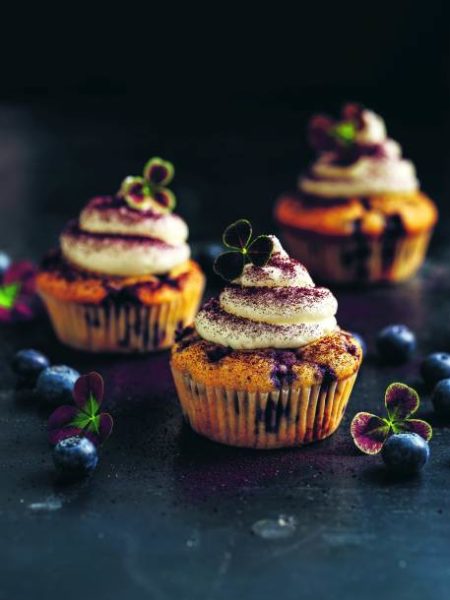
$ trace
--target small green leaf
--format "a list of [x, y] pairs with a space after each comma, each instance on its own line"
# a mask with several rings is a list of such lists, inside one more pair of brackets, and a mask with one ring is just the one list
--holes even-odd
[[145, 180], [141, 177], [132, 176], [128, 176], [123, 180], [119, 191], [119, 195], [123, 196], [132, 195], [140, 196], [144, 195], [145, 184]]
[[215, 273], [221, 277], [226, 281], [230, 282], [238, 278], [242, 275], [245, 263], [245, 257], [241, 252], [235, 251], [230, 251], [220, 254], [215, 260], [213, 268]]
[[390, 420], [394, 423], [401, 422], [409, 417], [417, 411], [420, 404], [420, 400], [417, 391], [403, 383], [396, 382], [389, 385], [385, 393], [385, 405]]
[[249, 247], [247, 252], [250, 260], [255, 266], [261, 267], [265, 266], [270, 259], [272, 255], [274, 247], [273, 241], [271, 237], [266, 235], [260, 235], [252, 241]]
[[156, 187], [151, 194], [153, 198], [159, 209], [163, 209], [164, 211], [171, 212], [175, 208], [176, 202], [176, 198], [173, 192], [167, 188], [161, 187]]
[[3, 308], [9, 310], [13, 308], [16, 300], [21, 288], [21, 284], [18, 282], [14, 282], [0, 287], [0, 308]]
[[153, 185], [160, 187], [167, 186], [173, 179], [175, 172], [173, 164], [158, 157], [153, 157], [145, 164], [143, 172], [144, 178]]
[[241, 219], [229, 225], [225, 230], [223, 234], [223, 244], [228, 248], [242, 252], [248, 245], [252, 236], [252, 227], [249, 221], [245, 219]]

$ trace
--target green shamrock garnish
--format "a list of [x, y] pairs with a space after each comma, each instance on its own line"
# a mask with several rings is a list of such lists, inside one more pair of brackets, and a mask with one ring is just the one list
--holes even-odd
[[412, 388], [402, 383], [393, 383], [387, 387], [385, 395], [385, 406], [388, 417], [384, 418], [365, 412], [357, 413], [351, 422], [351, 434], [355, 444], [362, 452], [373, 455], [379, 453], [390, 434], [405, 433], [416, 433], [428, 442], [432, 436], [432, 428], [426, 421], [409, 418], [419, 409], [420, 401], [417, 392]]
[[14, 282], [4, 285], [0, 285], [0, 308], [8, 310], [12, 309], [19, 294], [22, 285], [18, 282]]
[[73, 393], [74, 405], [63, 405], [58, 407], [49, 418], [48, 424], [49, 440], [51, 444], [55, 445], [61, 440], [74, 435], [79, 435], [87, 437], [96, 445], [101, 444], [109, 437], [113, 428], [113, 421], [111, 415], [101, 410], [101, 406], [104, 398], [104, 384], [102, 376], [94, 371], [80, 377], [75, 383]]
[[153, 209], [159, 212], [170, 212], [174, 209], [176, 202], [175, 195], [166, 187], [172, 180], [174, 176], [174, 168], [173, 164], [158, 157], [154, 157], [149, 160], [144, 167], [143, 176], [129, 176], [124, 179], [118, 192], [119, 196], [123, 197], [131, 208], [142, 211]]
[[329, 131], [330, 135], [339, 143], [346, 146], [352, 145], [355, 141], [357, 132], [357, 128], [355, 123], [351, 121], [344, 121], [339, 123], [332, 127]]
[[214, 271], [226, 281], [233, 281], [242, 275], [244, 267], [247, 263], [251, 263], [259, 267], [265, 266], [271, 257], [273, 250], [273, 242], [272, 238], [266, 235], [262, 235], [258, 236], [252, 240], [252, 227], [249, 221], [245, 219], [240, 219], [227, 227], [224, 232], [223, 237], [223, 244], [230, 250], [219, 255], [215, 261], [214, 266]]

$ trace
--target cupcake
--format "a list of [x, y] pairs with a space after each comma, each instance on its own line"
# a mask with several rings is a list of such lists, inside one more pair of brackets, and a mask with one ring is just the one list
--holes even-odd
[[344, 283], [370, 283], [403, 281], [414, 275], [423, 262], [437, 217], [437, 211], [432, 201], [420, 191], [413, 163], [402, 158], [400, 144], [387, 137], [384, 122], [378, 115], [357, 105], [349, 104], [343, 108], [341, 121], [336, 122], [325, 116], [312, 117], [309, 129], [310, 143], [318, 155], [317, 159], [299, 179], [297, 193], [282, 196], [275, 207], [275, 218], [282, 232], [283, 238], [291, 254], [304, 263], [315, 277], [326, 281]]
[[96, 352], [146, 352], [168, 348], [173, 344], [176, 330], [180, 330], [194, 319], [204, 288], [205, 278], [198, 265], [190, 259], [190, 249], [187, 243], [188, 229], [184, 220], [172, 212], [176, 201], [173, 193], [166, 187], [173, 178], [174, 170], [172, 164], [154, 157], [145, 165], [143, 177], [126, 177], [117, 195], [94, 197], [82, 211], [78, 219], [69, 222], [60, 236], [60, 249], [51, 252], [44, 260], [37, 278], [37, 288], [46, 306], [56, 333], [62, 342], [75, 348]]
[[217, 258], [215, 270], [230, 282], [220, 295], [207, 301], [200, 310], [193, 324], [182, 332], [172, 350], [171, 366], [177, 391], [185, 418], [195, 431], [215, 441], [234, 446], [266, 449], [304, 445], [330, 436], [339, 426], [355, 382], [362, 358], [362, 351], [357, 341], [350, 334], [339, 329], [336, 321], [337, 301], [328, 289], [315, 286], [306, 268], [287, 254], [275, 236], [260, 236], [251, 242], [251, 225], [242, 219], [225, 230], [224, 243], [231, 249]]

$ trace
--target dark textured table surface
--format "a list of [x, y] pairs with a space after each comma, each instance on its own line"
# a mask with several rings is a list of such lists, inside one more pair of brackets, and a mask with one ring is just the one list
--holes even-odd
[[[60, 346], [45, 319], [28, 327], [0, 328], [0, 457], [2, 482], [0, 488], [0, 599], [144, 599], [301, 598], [447, 598], [450, 575], [448, 556], [450, 525], [447, 489], [450, 484], [450, 426], [436, 419], [418, 373], [421, 356], [433, 350], [450, 350], [448, 231], [445, 204], [449, 199], [445, 152], [429, 153], [441, 123], [425, 123], [414, 128], [400, 119], [392, 125], [394, 137], [401, 137], [409, 155], [415, 158], [424, 187], [440, 201], [442, 217], [429, 259], [419, 277], [403, 286], [365, 291], [337, 290], [340, 325], [364, 334], [370, 348], [342, 426], [334, 436], [320, 444], [297, 450], [261, 452], [222, 447], [195, 436], [183, 423], [168, 368], [168, 353], [130, 359], [83, 355]], [[87, 107], [81, 104], [52, 109], [16, 105], [0, 107], [0, 245], [16, 257], [38, 257], [56, 241], [58, 231], [69, 216], [75, 215], [89, 196], [115, 190], [124, 175], [138, 172], [147, 157], [157, 153], [177, 163], [176, 186], [180, 210], [189, 221], [193, 241], [215, 238], [228, 220], [249, 215], [259, 228], [271, 232], [271, 207], [276, 194], [292, 184], [306, 154], [303, 141], [304, 113], [286, 109], [282, 115], [252, 113], [219, 129], [180, 117], [167, 128], [137, 113], [115, 106]], [[55, 479], [45, 429], [48, 410], [26, 394], [17, 394], [8, 364], [15, 349], [32, 346], [48, 353], [52, 361], [102, 373], [106, 381], [108, 405], [115, 418], [115, 432], [101, 452], [101, 462], [92, 479], [64, 486]], [[422, 394], [421, 414], [435, 426], [430, 462], [419, 478], [397, 481], [387, 478], [379, 457], [368, 458], [356, 452], [349, 435], [349, 422], [356, 410], [382, 410], [385, 386], [394, 380], [410, 383]], [[403, 322], [415, 329], [420, 343], [416, 358], [404, 367], [378, 366], [372, 347], [376, 330], [392, 322]], [[286, 539], [266, 540], [252, 532], [253, 523], [283, 514], [295, 517], [298, 526]]]

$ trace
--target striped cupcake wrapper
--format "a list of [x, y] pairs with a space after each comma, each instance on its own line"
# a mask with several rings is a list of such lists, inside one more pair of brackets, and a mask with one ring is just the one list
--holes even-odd
[[195, 380], [189, 375], [171, 367], [176, 387], [185, 418], [196, 432], [218, 442], [228, 445], [264, 449], [300, 446], [323, 439], [334, 433], [341, 421], [357, 376], [357, 372], [350, 377], [327, 384], [320, 384], [309, 386], [287, 386], [273, 392], [250, 392], [205, 385]]
[[51, 296], [42, 294], [55, 331], [60, 341], [72, 347], [82, 350], [94, 352], [135, 353], [143, 353], [169, 348], [174, 342], [175, 334], [177, 330], [191, 323], [198, 309], [202, 290], [198, 294], [180, 295], [172, 301], [153, 305], [144, 305], [139, 303], [106, 301], [100, 304], [83, 304], [58, 300]]
[[358, 243], [352, 238], [336, 238], [323, 236], [306, 236], [287, 229], [283, 229], [283, 238], [292, 256], [303, 262], [311, 273], [322, 280], [342, 283], [363, 282], [361, 283], [393, 282], [406, 280], [415, 274], [424, 261], [431, 236], [431, 231], [395, 238], [378, 238], [362, 237]]

